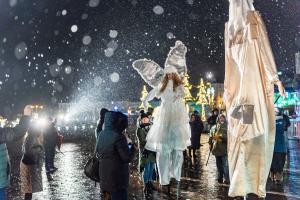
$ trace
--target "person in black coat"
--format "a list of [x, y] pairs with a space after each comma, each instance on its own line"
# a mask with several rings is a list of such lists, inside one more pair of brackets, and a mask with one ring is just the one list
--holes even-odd
[[110, 195], [112, 200], [127, 200], [127, 190], [129, 183], [129, 164], [133, 159], [136, 151], [135, 146], [132, 142], [128, 137], [128, 135], [123, 133], [128, 126], [128, 121], [127, 116], [119, 112], [110, 111], [105, 113], [104, 124], [103, 130], [98, 134], [97, 141], [96, 149], [97, 157], [99, 161], [99, 167], [100, 187], [103, 192], [102, 193], [108, 192]]
[[196, 150], [200, 148], [200, 140], [201, 134], [203, 130], [204, 127], [200, 117], [198, 115], [192, 114], [191, 117], [190, 125], [191, 127], [191, 146], [189, 148], [189, 154], [191, 158], [193, 154], [194, 159], [196, 156]]
[[45, 166], [47, 178], [50, 181], [54, 180], [53, 179], [51, 175], [53, 173], [58, 169], [54, 166], [55, 152], [56, 154], [56, 148], [58, 140], [58, 132], [55, 126], [55, 121], [52, 121], [52, 118], [49, 117], [47, 126], [45, 127], [43, 131], [44, 133], [44, 142], [45, 160]]
[[212, 114], [207, 120], [208, 126], [209, 124], [209, 130], [215, 125], [217, 124], [217, 119], [219, 114], [219, 110], [218, 109], [214, 109], [212, 112]]

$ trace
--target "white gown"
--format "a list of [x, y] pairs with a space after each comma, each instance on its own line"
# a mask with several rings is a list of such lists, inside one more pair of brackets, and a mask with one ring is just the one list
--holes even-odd
[[191, 144], [190, 142], [191, 132], [189, 124], [189, 118], [183, 98], [185, 93], [184, 92], [184, 86], [178, 86], [175, 92], [173, 92], [173, 81], [169, 81], [164, 92], [160, 94], [161, 85], [153, 89], [149, 94], [145, 101], [149, 101], [155, 97], [161, 98], [161, 106], [159, 111], [155, 117], [154, 115], [154, 121], [152, 126], [147, 135], [146, 141], [147, 141], [145, 148], [149, 150], [157, 152], [156, 157], [159, 175], [159, 180], [161, 185], [168, 185], [172, 177], [179, 181], [181, 178], [181, 172], [183, 161], [183, 151]]
[[145, 148], [152, 151], [159, 152], [167, 150], [179, 150], [183, 151], [191, 144], [190, 142], [191, 132], [189, 122], [189, 117], [185, 105], [183, 97], [184, 97], [184, 87], [179, 85], [173, 93], [173, 81], [169, 81], [165, 90], [162, 94], [160, 91], [161, 85], [155, 88], [151, 91], [145, 101], [149, 101], [155, 97], [161, 98], [161, 104], [160, 109], [157, 114], [154, 118], [153, 124], [147, 135], [147, 142]]

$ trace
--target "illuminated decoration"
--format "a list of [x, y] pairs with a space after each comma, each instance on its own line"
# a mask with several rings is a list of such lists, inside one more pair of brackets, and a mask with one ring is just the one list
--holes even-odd
[[191, 92], [190, 92], [193, 86], [189, 83], [189, 78], [190, 78], [188, 74], [186, 74], [183, 79], [185, 91], [185, 96], [184, 98], [186, 103], [189, 102], [195, 101], [194, 100], [194, 99], [191, 94]]
[[30, 108], [38, 110], [39, 109], [43, 109], [43, 106], [41, 105], [31, 105]]
[[[280, 96], [277, 102], [276, 101], [276, 106], [282, 108], [292, 106], [299, 106], [300, 104], [299, 99], [296, 92], [286, 92], [286, 96], [287, 96], [285, 99], [281, 97]], [[274, 100], [276, 100], [280, 94], [279, 93], [275, 93], [274, 98]]]
[[[139, 107], [141, 109], [145, 109], [144, 105], [143, 104], [143, 103], [146, 98], [148, 94], [148, 92], [145, 84], [143, 87], [142, 94], [141, 92], [142, 95], [140, 99], [142, 103], [141, 104]], [[148, 107], [151, 107], [151, 105], [148, 105]]]
[[206, 96], [208, 100], [208, 105], [211, 107], [209, 108], [213, 108], [215, 103], [215, 90], [212, 86], [210, 82], [209, 82], [205, 85], [207, 85], [206, 88], [207, 86], [206, 92]]
[[7, 120], [8, 119], [6, 119], [1, 116], [0, 117], [0, 127], [3, 128], [5, 127]]
[[127, 112], [129, 117], [130, 115], [131, 117], [132, 111], [131, 107], [129, 107]]
[[114, 106], [114, 111], [118, 111], [118, 106]]
[[224, 105], [223, 106], [223, 101], [221, 95], [218, 95], [216, 98], [216, 105], [218, 109], [223, 109]]
[[197, 87], [199, 90], [196, 97], [196, 105], [201, 105], [201, 117], [202, 121], [203, 121], [207, 120], [205, 118], [205, 105], [208, 105], [209, 103], [208, 99], [207, 98], [207, 94], [206, 87], [202, 78], [201, 77], [200, 83]]

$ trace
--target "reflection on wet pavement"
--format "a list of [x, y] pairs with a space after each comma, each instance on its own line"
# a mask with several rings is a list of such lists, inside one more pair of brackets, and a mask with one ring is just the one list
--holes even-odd
[[[81, 200], [100, 199], [99, 190], [99, 185], [95, 186], [94, 182], [90, 181], [83, 173], [83, 167], [89, 156], [92, 152], [93, 142], [85, 141], [78, 143], [67, 143], [62, 146], [62, 153], [58, 153], [56, 157], [56, 166], [60, 169], [53, 175], [54, 181], [48, 182], [44, 171], [43, 175], [44, 185], [44, 191], [33, 195], [33, 199], [42, 200], [42, 199], [57, 200]], [[199, 151], [195, 160], [187, 158], [184, 163], [184, 169], [182, 174], [181, 195], [184, 199], [198, 200], [205, 199], [230, 199], [227, 195], [228, 185], [222, 184], [218, 184], [216, 180], [216, 169], [214, 156], [211, 156], [207, 166], [205, 165], [208, 153], [208, 145], [204, 144]], [[271, 200], [289, 200], [300, 199], [300, 162], [299, 157], [300, 149], [300, 145], [297, 141], [289, 140], [290, 150], [288, 163], [285, 170], [285, 177], [283, 185], [278, 185], [271, 183], [267, 184], [268, 194], [266, 199]], [[20, 149], [14, 148], [20, 144], [14, 144], [9, 147], [12, 160], [12, 169], [13, 173], [12, 182], [12, 186], [10, 190], [9, 199], [18, 200], [24, 199], [20, 191], [18, 172], [19, 168], [20, 153]], [[142, 190], [142, 184], [137, 171], [137, 158], [131, 166], [130, 184], [129, 193], [129, 199], [146, 199], [143, 195]], [[174, 182], [171, 189], [171, 198], [161, 192], [155, 191], [147, 199], [176, 199], [176, 186]], [[208, 139], [207, 135], [201, 137], [202, 143], [206, 143]]]

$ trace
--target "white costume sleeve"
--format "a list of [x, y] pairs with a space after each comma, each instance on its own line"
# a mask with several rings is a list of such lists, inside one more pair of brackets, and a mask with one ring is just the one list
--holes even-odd
[[160, 97], [158, 96], [159, 88], [160, 87], [156, 87], [152, 89], [148, 94], [143, 102], [144, 107], [147, 108], [148, 106], [148, 102], [152, 100], [156, 97]]

